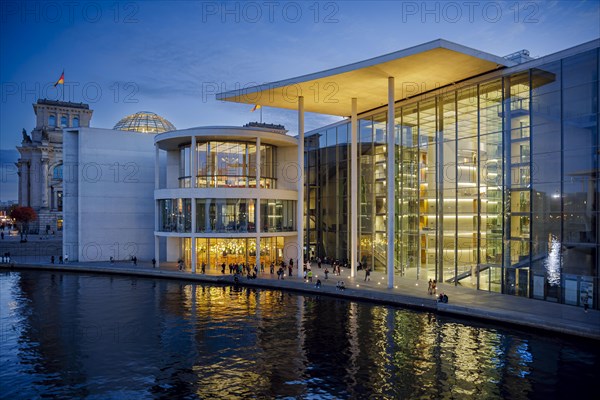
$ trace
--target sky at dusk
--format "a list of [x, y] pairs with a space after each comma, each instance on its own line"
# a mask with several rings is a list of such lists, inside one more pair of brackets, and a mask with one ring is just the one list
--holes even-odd
[[[259, 119], [258, 112], [251, 113], [252, 106], [215, 100], [215, 93], [299, 76], [367, 59], [440, 38], [500, 56], [527, 48], [533, 57], [544, 56], [600, 37], [600, 1], [516, 1], [500, 2], [470, 1], [443, 2], [347, 1], [259, 1], [255, 2], [169, 1], [91, 2], [20, 2], [7, 0], [0, 3], [0, 78], [1, 84], [0, 123], [1, 201], [17, 200], [16, 162], [23, 127], [30, 133], [36, 124], [32, 106], [39, 98], [62, 100], [62, 92], [52, 86], [65, 70], [65, 100], [88, 103], [94, 111], [91, 127], [110, 128], [122, 117], [142, 110], [155, 112], [169, 120], [179, 129], [207, 125], [240, 125]], [[295, 136], [297, 129], [297, 115], [292, 111], [264, 108], [263, 122], [283, 124]], [[306, 131], [340, 119], [332, 116], [306, 114]]]

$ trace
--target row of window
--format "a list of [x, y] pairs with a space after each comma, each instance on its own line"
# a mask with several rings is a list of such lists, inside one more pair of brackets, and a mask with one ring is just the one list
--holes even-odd
[[[236, 232], [247, 233], [256, 232], [257, 210], [257, 199], [196, 199], [196, 232], [232, 233]], [[296, 226], [296, 201], [263, 199], [260, 203], [260, 220], [261, 232], [277, 232], [294, 231]], [[158, 200], [159, 214], [159, 231], [186, 233], [192, 231], [192, 199], [165, 199]]]
[[257, 187], [257, 162], [260, 158], [260, 188], [275, 188], [276, 182], [276, 150], [274, 146], [262, 144], [259, 148], [255, 142], [206, 141], [196, 143], [196, 171], [192, 164], [191, 145], [182, 146], [180, 150], [179, 187], [190, 187], [193, 177], [196, 177], [196, 187]]
[[[73, 125], [69, 126], [68, 121], [68, 117], [64, 115], [60, 117], [60, 127], [75, 127], [75, 128], [79, 127], [79, 117], [75, 116], [72, 120], [72, 124]], [[51, 127], [56, 127], [57, 125], [57, 119], [56, 115], [50, 115], [48, 121], [48, 125]]]

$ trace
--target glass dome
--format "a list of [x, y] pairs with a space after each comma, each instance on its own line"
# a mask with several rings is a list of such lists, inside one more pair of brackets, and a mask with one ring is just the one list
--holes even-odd
[[155, 134], [169, 131], [176, 130], [175, 126], [167, 120], [153, 112], [141, 111], [134, 114], [127, 116], [122, 119], [114, 126], [114, 130], [132, 131]]

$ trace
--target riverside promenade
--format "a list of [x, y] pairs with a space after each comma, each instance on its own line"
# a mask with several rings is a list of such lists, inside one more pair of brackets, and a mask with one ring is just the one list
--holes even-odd
[[[580, 337], [600, 341], [600, 311], [591, 309], [586, 312], [580, 307], [572, 306], [525, 298], [505, 295], [444, 284], [438, 284], [438, 293], [444, 292], [449, 298], [448, 303], [440, 303], [427, 293], [427, 282], [397, 277], [394, 289], [387, 289], [384, 275], [373, 271], [370, 281], [364, 282], [364, 272], [359, 271], [357, 277], [351, 278], [347, 271], [338, 276], [329, 273], [329, 279], [324, 279], [324, 267], [320, 270], [314, 264], [312, 268], [315, 275], [312, 284], [298, 277], [287, 277], [283, 280], [278, 280], [276, 274], [270, 274], [268, 268], [255, 279], [240, 277], [239, 284], [243, 286], [287, 290], [312, 294], [333, 296], [356, 301], [365, 301], [416, 309], [462, 318], [473, 319], [508, 325], [512, 327]], [[169, 279], [191, 282], [201, 282], [230, 285], [234, 283], [234, 277], [227, 273], [222, 275], [220, 270], [211, 270], [204, 274], [179, 271], [174, 263], [161, 263], [160, 268], [153, 268], [150, 262], [140, 262], [136, 265], [127, 261], [117, 261], [113, 264], [106, 262], [88, 262], [84, 263], [72, 262], [65, 264], [42, 262], [38, 259], [29, 261], [26, 257], [16, 257], [11, 264], [0, 263], [0, 270], [52, 270], [56, 271], [94, 273]], [[336, 289], [336, 283], [339, 279], [344, 281], [346, 289], [342, 291]], [[323, 282], [321, 288], [314, 287], [317, 277]]]

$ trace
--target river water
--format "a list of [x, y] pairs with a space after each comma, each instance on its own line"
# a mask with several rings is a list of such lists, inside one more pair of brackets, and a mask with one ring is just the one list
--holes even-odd
[[524, 399], [583, 398], [584, 393], [596, 390], [600, 367], [600, 350], [597, 343], [576, 339], [554, 337], [397, 308], [273, 290], [261, 290], [163, 280], [35, 271], [0, 272], [0, 398], [13, 399], [57, 398], [115, 399], [273, 399]]

